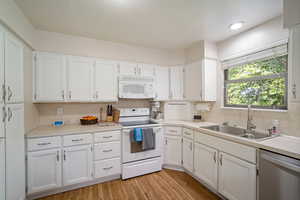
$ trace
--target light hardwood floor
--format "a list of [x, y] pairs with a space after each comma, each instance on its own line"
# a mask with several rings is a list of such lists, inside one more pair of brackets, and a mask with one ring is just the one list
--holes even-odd
[[119, 180], [112, 181], [91, 186], [43, 198], [41, 200], [184, 200], [217, 200], [221, 199], [211, 192], [190, 176], [185, 173], [172, 170], [166, 170], [166, 169], [159, 172], [150, 174], [126, 180], [125, 181]]

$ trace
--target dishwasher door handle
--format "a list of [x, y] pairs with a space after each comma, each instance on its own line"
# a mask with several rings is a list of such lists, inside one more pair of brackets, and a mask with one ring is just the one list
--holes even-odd
[[292, 164], [293, 163], [283, 161], [278, 159], [274, 158], [271, 156], [264, 154], [262, 154], [261, 157], [262, 158], [274, 164], [283, 168], [285, 168], [295, 172], [300, 173], [300, 166]]

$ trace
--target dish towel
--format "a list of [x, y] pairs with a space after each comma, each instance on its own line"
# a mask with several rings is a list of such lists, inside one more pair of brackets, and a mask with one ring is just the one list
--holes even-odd
[[142, 142], [143, 140], [143, 132], [142, 128], [134, 128], [134, 140], [137, 142]]
[[146, 128], [144, 129], [143, 130], [143, 134], [142, 149], [143, 151], [155, 149], [155, 133], [153, 132], [153, 128]]

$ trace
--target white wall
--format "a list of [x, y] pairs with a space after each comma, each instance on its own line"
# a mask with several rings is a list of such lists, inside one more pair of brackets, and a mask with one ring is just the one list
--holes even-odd
[[[231, 58], [233, 57], [252, 52], [265, 47], [269, 47], [287, 38], [288, 36], [288, 31], [282, 28], [281, 19], [277, 18], [250, 30], [242, 33], [219, 43], [218, 44], [218, 49], [221, 59]], [[273, 119], [278, 119], [280, 122], [280, 130], [284, 133], [291, 135], [300, 137], [300, 103], [293, 103], [289, 102], [289, 110], [286, 112], [262, 111], [254, 111], [254, 123], [257, 125], [258, 129], [264, 130], [268, 128], [271, 128]], [[232, 109], [226, 109], [222, 108], [222, 103], [223, 99], [222, 95], [223, 91], [223, 70], [219, 64], [218, 75], [217, 102], [213, 104], [211, 111], [204, 114], [205, 119], [209, 121], [220, 123], [227, 121], [233, 121], [237, 124], [245, 127], [246, 125], [247, 114], [246, 110]]]
[[13, 0], [0, 0], [0, 22], [1, 22], [7, 26], [19, 37], [30, 46], [32, 47], [34, 39], [35, 30], [33, 26], [29, 21], [24, 15], [23, 13]]
[[44, 31], [36, 31], [35, 50], [44, 51], [55, 52], [74, 55], [84, 56], [88, 56], [100, 58], [120, 60], [137, 62], [153, 64], [168, 65], [175, 65], [184, 63], [184, 50], [182, 49], [176, 50], [178, 49], [173, 50], [150, 48], [143, 47], [112, 42], [99, 40], [76, 36], [67, 35], [59, 33], [50, 32]]
[[217, 43], [218, 49], [219, 59], [224, 60], [232, 58], [241, 56], [252, 52], [267, 48], [279, 43], [287, 39], [289, 34], [288, 30], [282, 28], [282, 20], [281, 16], [271, 20], [263, 24], [249, 30], [241, 33], [235, 36], [221, 42]]

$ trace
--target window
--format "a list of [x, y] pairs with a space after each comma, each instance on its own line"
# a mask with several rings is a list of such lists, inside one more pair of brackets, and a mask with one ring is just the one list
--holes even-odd
[[242, 64], [234, 65], [229, 68], [224, 70], [224, 107], [247, 107], [249, 104], [256, 108], [287, 110], [287, 66], [288, 58], [287, 54], [278, 56], [274, 56], [263, 59], [256, 60]]

